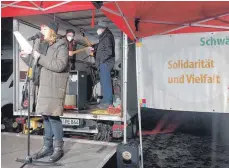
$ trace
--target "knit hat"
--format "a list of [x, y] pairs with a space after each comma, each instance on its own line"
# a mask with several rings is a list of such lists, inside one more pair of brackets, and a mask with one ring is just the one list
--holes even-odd
[[71, 33], [73, 33], [75, 36], [75, 31], [72, 29], [67, 29], [66, 32], [66, 34]]
[[108, 27], [108, 23], [103, 21], [99, 21], [97, 25], [95, 26], [98, 28], [103, 28], [104, 29]]
[[48, 27], [51, 29], [57, 34], [58, 30], [58, 25], [60, 25], [56, 22], [51, 22], [47, 24], [47, 28]]

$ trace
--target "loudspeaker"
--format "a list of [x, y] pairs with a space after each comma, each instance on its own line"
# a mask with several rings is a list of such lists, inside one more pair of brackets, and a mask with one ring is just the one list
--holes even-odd
[[71, 95], [76, 95], [76, 106], [78, 110], [84, 109], [86, 105], [87, 101], [87, 73], [83, 71], [70, 71], [70, 77], [68, 85], [68, 94]]
[[140, 168], [141, 163], [140, 160], [140, 147], [139, 143], [135, 142], [131, 142], [133, 143], [123, 144], [119, 144], [117, 147], [117, 152], [116, 150], [117, 156], [117, 168]]

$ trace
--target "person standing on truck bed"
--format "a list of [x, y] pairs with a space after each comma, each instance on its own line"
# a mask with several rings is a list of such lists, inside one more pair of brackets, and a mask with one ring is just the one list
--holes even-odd
[[[48, 43], [47, 49], [45, 52], [41, 50], [39, 52], [39, 47], [35, 47], [34, 53], [26, 53], [22, 51], [21, 56], [24, 57], [31, 54], [33, 57], [33, 59], [37, 61], [37, 64], [41, 66], [41, 70], [39, 76], [39, 86], [37, 99], [36, 110], [36, 114], [42, 115], [44, 120], [44, 144], [41, 150], [36, 153], [31, 157], [34, 159], [39, 159], [46, 156], [51, 155], [49, 159], [50, 162], [55, 162], [59, 160], [64, 154], [63, 149], [63, 127], [61, 122], [60, 117], [63, 113], [64, 100], [69, 73], [68, 72], [68, 47], [67, 43], [65, 39], [57, 39], [58, 24], [54, 22], [41, 26], [41, 32], [44, 36], [44, 40]], [[54, 146], [53, 143], [53, 135], [54, 137]]]
[[75, 31], [71, 29], [67, 29], [69, 30], [66, 30], [66, 39], [68, 42], [69, 59], [70, 65], [70, 70], [75, 70], [75, 64], [76, 54], [73, 54], [73, 51], [76, 51], [77, 45], [75, 39], [74, 41]]
[[95, 60], [96, 66], [99, 70], [99, 74], [102, 91], [103, 98], [101, 102], [98, 106], [99, 109], [106, 109], [113, 106], [113, 94], [112, 89], [111, 74], [111, 70], [113, 69], [115, 62], [115, 42], [114, 37], [112, 33], [108, 28], [108, 24], [106, 22], [100, 21], [99, 20], [98, 26], [97, 33], [99, 36], [99, 43], [90, 50], [96, 50], [96, 58]]

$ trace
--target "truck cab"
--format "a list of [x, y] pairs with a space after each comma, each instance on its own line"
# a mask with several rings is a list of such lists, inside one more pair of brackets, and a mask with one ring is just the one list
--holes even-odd
[[13, 115], [13, 67], [12, 48], [8, 47], [9, 48], [3, 48], [2, 50], [1, 69], [1, 89], [2, 87], [1, 96], [1, 105], [2, 117], [12, 117]]

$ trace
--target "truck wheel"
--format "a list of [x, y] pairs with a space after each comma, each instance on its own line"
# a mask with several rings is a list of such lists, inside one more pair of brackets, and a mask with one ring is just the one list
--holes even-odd
[[2, 119], [3, 118], [9, 118], [9, 119], [13, 118], [13, 105], [12, 104], [8, 104], [4, 106], [1, 108]]
[[13, 131], [12, 123], [12, 119], [7, 119], [9, 118], [5, 117], [1, 119], [1, 131], [4, 132], [13, 132], [12, 129]]
[[110, 124], [104, 123], [98, 123], [97, 125], [98, 133], [94, 135], [94, 140], [103, 141], [107, 141], [107, 142], [111, 141], [111, 132], [112, 128]]
[[6, 126], [3, 122], [1, 125], [1, 131], [4, 132], [5, 132], [6, 128]]

